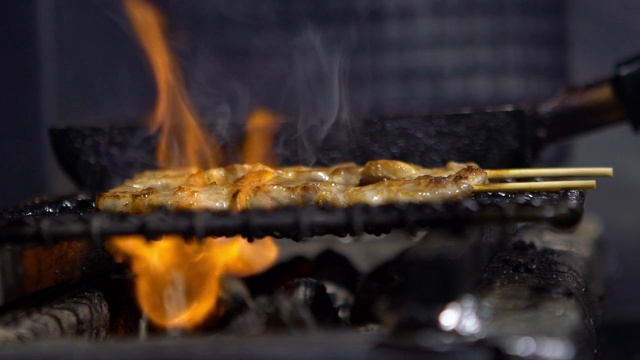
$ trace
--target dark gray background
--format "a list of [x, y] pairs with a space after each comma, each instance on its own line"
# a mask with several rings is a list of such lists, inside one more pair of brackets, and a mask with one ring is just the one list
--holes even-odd
[[[589, 194], [588, 209], [603, 218], [606, 232], [605, 241], [606, 248], [610, 251], [607, 263], [613, 280], [609, 282], [613, 287], [609, 294], [609, 316], [622, 320], [627, 320], [631, 317], [637, 319], [640, 315], [640, 291], [637, 286], [640, 275], [640, 195], [638, 183], [640, 179], [640, 165], [635, 157], [640, 147], [640, 139], [627, 127], [620, 127], [584, 137], [574, 142], [573, 155], [568, 163], [571, 165], [614, 166], [615, 178], [609, 181], [599, 181], [599, 189]], [[640, 51], [638, 37], [640, 33], [640, 23], [636, 20], [640, 12], [640, 2], [634, 1], [618, 0], [605, 2], [592, 0], [582, 1], [569, 1], [568, 23], [569, 35], [569, 78], [576, 83], [587, 81], [607, 72], [609, 64]]]
[[[239, 122], [254, 106], [265, 105], [312, 124], [357, 119], [370, 114], [413, 112], [462, 106], [482, 106], [545, 99], [569, 83], [583, 83], [611, 74], [614, 64], [640, 50], [640, 3], [632, 0], [597, 1], [593, 0], [485, 1], [447, 0], [259, 1], [208, 1], [160, 1], [170, 21], [172, 46], [178, 51], [191, 94], [203, 118], [231, 134], [240, 130]], [[55, 195], [75, 190], [56, 165], [47, 142], [46, 127], [58, 124], [111, 124], [140, 122], [153, 102], [153, 84], [140, 51], [116, 1], [42, 0], [4, 3], [0, 6], [1, 44], [0, 132], [3, 136], [0, 145], [0, 206], [7, 206], [42, 194]], [[640, 291], [635, 287], [640, 271], [638, 264], [640, 221], [636, 219], [640, 205], [637, 181], [640, 175], [635, 157], [640, 141], [627, 125], [589, 135], [571, 142], [571, 155], [563, 163], [578, 166], [614, 166], [616, 179], [599, 181], [599, 189], [589, 194], [587, 209], [604, 219], [607, 268], [611, 276], [608, 316], [613, 319], [640, 318]]]

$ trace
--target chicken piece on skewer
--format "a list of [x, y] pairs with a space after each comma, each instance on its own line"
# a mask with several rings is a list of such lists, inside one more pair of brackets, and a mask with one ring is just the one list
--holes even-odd
[[313, 167], [299, 166], [285, 167], [278, 170], [280, 176], [288, 179], [312, 182], [332, 182], [338, 184], [355, 186], [359, 184], [361, 176], [362, 168], [354, 163], [344, 163], [333, 166], [327, 167]]
[[369, 185], [350, 188], [347, 193], [347, 202], [351, 204], [362, 203], [372, 205], [380, 205], [396, 203], [414, 203], [441, 202], [461, 199], [470, 196], [474, 189], [473, 185], [485, 184], [487, 181], [486, 172], [477, 166], [469, 165], [454, 173], [446, 176], [422, 175], [415, 178], [406, 177], [376, 182]]
[[358, 203], [373, 205], [396, 203], [413, 203], [438, 202], [459, 199], [472, 194], [474, 185], [485, 184], [487, 180], [486, 172], [474, 164], [449, 163], [445, 167], [429, 169], [393, 160], [379, 160], [367, 163], [363, 168], [352, 164], [342, 164], [325, 168], [291, 167], [276, 169], [263, 165], [233, 165], [201, 171], [189, 170], [162, 170], [145, 172], [125, 182], [125, 184], [97, 197], [97, 207], [104, 211], [128, 213], [147, 213], [159, 208], [198, 210], [225, 210], [240, 211], [248, 209], [271, 209], [285, 206], [326, 205], [343, 207]]
[[413, 164], [395, 160], [374, 160], [366, 163], [363, 168], [361, 175], [360, 185], [367, 185], [387, 180], [393, 180], [411, 178], [415, 178], [419, 176], [427, 175], [441, 177], [451, 175], [469, 166], [479, 167], [473, 163], [466, 163], [448, 162], [444, 167], [426, 168]]

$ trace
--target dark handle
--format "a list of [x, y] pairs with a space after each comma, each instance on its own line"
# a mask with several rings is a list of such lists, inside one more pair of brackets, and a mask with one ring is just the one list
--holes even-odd
[[629, 120], [636, 131], [640, 128], [640, 55], [620, 64], [616, 68], [616, 75], [609, 79], [578, 88], [572, 88], [541, 104], [537, 107], [535, 112], [539, 119], [538, 126], [538, 136], [543, 143], [552, 142], [564, 139], [585, 132], [610, 125], [617, 124], [625, 120]]
[[619, 64], [616, 69], [617, 71], [617, 76], [611, 81], [617, 98], [625, 107], [628, 113], [628, 117], [636, 131], [640, 130], [640, 54], [628, 60]]

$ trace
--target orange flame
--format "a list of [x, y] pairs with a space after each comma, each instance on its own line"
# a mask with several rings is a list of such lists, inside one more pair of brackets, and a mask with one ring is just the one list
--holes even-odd
[[[117, 261], [128, 261], [135, 276], [135, 290], [138, 303], [151, 322], [161, 327], [192, 329], [204, 321], [215, 309], [221, 288], [220, 281], [224, 275], [246, 276], [264, 271], [276, 261], [279, 251], [273, 239], [266, 238], [250, 243], [242, 237], [224, 238], [207, 238], [202, 241], [187, 241], [178, 235], [162, 236], [158, 241], [150, 242], [141, 236], [120, 236], [111, 238], [106, 245]], [[157, 102], [151, 116], [150, 127], [153, 131], [161, 130], [156, 156], [161, 167], [213, 167], [221, 161], [214, 140], [203, 131], [189, 101], [180, 70], [166, 43], [163, 19], [158, 9], [144, 0], [124, 0], [125, 9], [148, 57], [157, 83]], [[247, 123], [247, 139], [243, 148], [243, 159], [248, 162], [271, 162], [269, 154], [278, 117], [266, 110], [256, 110]], [[243, 210], [245, 206], [239, 205], [236, 210]], [[254, 183], [248, 180], [246, 187]]]
[[187, 242], [180, 236], [165, 235], [157, 241], [150, 242], [142, 236], [121, 236], [113, 239], [107, 243], [108, 249], [118, 261], [129, 261], [136, 279], [135, 284], [136, 297], [141, 307], [151, 322], [164, 327], [190, 329], [200, 324], [215, 309], [220, 289], [220, 278], [224, 275], [247, 276], [261, 272], [270, 267], [278, 256], [278, 247], [271, 238], [257, 240], [251, 245], [243, 237], [223, 238], [206, 238], [202, 242], [195, 240]]
[[160, 131], [157, 153], [158, 164], [164, 168], [190, 166], [211, 167], [217, 165], [220, 161], [215, 140], [206, 133], [200, 124], [197, 116], [188, 96], [181, 71], [170, 50], [166, 41], [164, 20], [160, 12], [156, 7], [144, 0], [125, 0], [124, 5], [126, 13], [140, 41], [149, 60], [155, 77], [157, 89], [157, 99], [155, 107], [150, 117], [150, 127], [152, 131]]
[[255, 163], [274, 164], [275, 160], [272, 155], [272, 143], [280, 123], [280, 118], [272, 112], [263, 108], [259, 108], [251, 114], [245, 126], [246, 136], [243, 147], [242, 158], [245, 163], [251, 164]]

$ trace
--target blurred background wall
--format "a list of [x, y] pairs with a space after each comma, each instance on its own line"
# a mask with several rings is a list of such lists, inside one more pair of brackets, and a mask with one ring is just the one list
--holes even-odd
[[[623, 321], [640, 318], [640, 291], [637, 286], [640, 275], [640, 176], [640, 165], [635, 157], [640, 149], [640, 137], [632, 132], [628, 125], [595, 133], [572, 142], [572, 155], [568, 162], [569, 165], [614, 166], [616, 178], [599, 183], [599, 189], [588, 195], [587, 208], [603, 218], [605, 229], [604, 245], [607, 252], [605, 256], [611, 287], [608, 298], [608, 316], [613, 319]], [[614, 63], [640, 52], [640, 23], [635, 20], [640, 13], [640, 2], [629, 0], [616, 0], [604, 2], [593, 0], [580, 1], [573, 0], [568, 3], [567, 21], [568, 27], [568, 60], [569, 79], [574, 83], [583, 83], [608, 73]]]
[[[173, 47], [179, 55], [192, 96], [205, 121], [212, 122], [230, 138], [240, 131], [242, 121], [255, 106], [266, 106], [306, 122], [355, 121], [369, 115], [410, 113], [467, 106], [483, 106], [544, 100], [570, 83], [585, 83], [611, 74], [614, 64], [640, 50], [639, 2], [631, 0], [596, 1], [592, 0], [482, 1], [452, 0], [252, 1], [244, 0], [188, 1], [158, 1], [167, 15]], [[3, 27], [0, 102], [0, 157], [0, 203], [3, 207], [41, 195], [52, 195], [75, 191], [58, 167], [47, 143], [46, 129], [54, 124], [94, 125], [140, 123], [153, 103], [154, 84], [118, 1], [34, 0], [0, 4], [0, 19]], [[637, 182], [640, 172], [634, 155], [640, 141], [627, 125], [590, 134], [570, 142], [570, 156], [554, 155], [566, 165], [615, 167], [616, 179], [602, 181], [599, 190], [589, 193], [587, 209], [604, 219], [607, 268], [612, 279], [607, 314], [611, 319], [640, 318], [640, 291], [634, 287], [640, 273], [638, 262], [640, 222], [636, 220], [640, 204]]]

